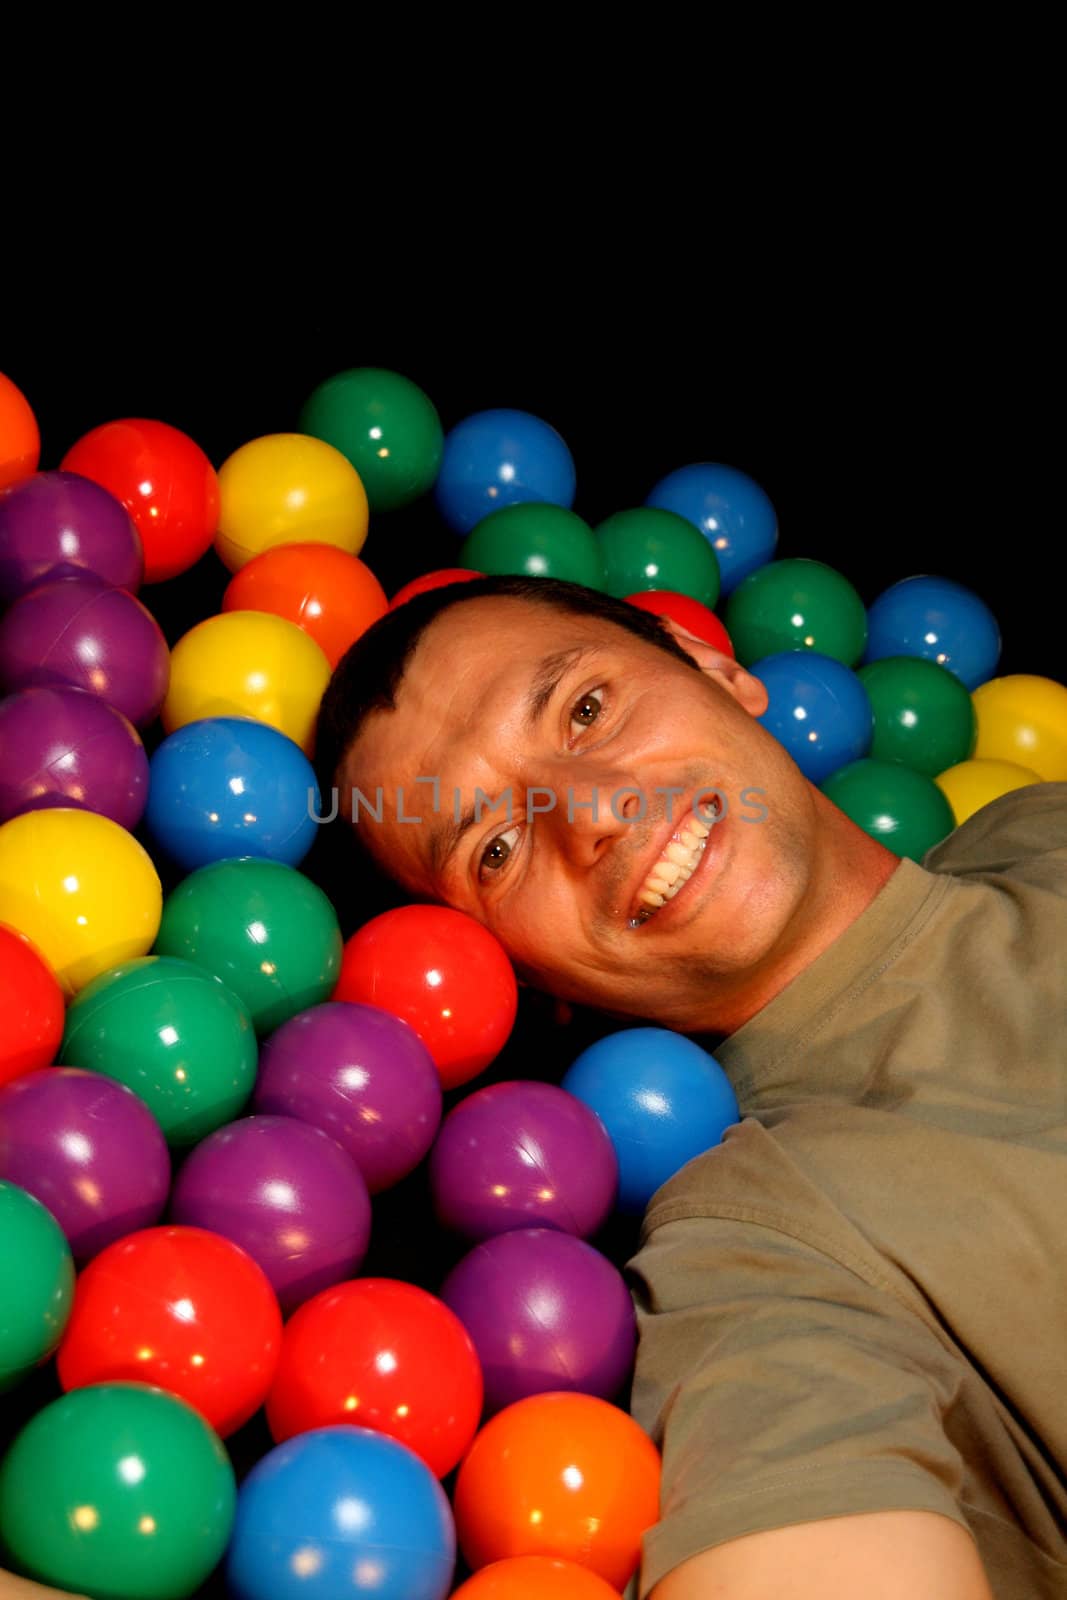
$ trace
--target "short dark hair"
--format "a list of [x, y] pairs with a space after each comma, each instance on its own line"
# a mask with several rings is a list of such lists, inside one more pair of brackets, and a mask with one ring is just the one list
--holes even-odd
[[316, 764], [324, 796], [335, 786], [342, 762], [368, 716], [376, 710], [395, 710], [397, 692], [407, 666], [427, 626], [451, 606], [483, 597], [514, 597], [570, 614], [604, 619], [700, 670], [696, 662], [669, 634], [658, 617], [621, 599], [564, 580], [516, 575], [500, 575], [451, 584], [418, 594], [381, 618], [355, 642], [337, 665], [320, 706], [316, 745]]

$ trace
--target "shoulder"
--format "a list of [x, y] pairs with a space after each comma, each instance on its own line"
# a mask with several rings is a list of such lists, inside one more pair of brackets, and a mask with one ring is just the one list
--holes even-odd
[[992, 873], [1009, 874], [1026, 865], [1028, 877], [1041, 876], [1041, 864], [1045, 862], [1050, 883], [1067, 880], [1067, 782], [1045, 782], [1012, 791], [979, 810], [925, 856], [922, 864], [928, 871], [957, 876]]

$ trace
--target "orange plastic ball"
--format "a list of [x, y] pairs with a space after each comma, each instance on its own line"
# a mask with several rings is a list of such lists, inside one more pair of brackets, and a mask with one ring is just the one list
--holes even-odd
[[144, 582], [159, 582], [186, 571], [207, 552], [216, 531], [219, 512], [219, 492], [216, 471], [200, 446], [181, 430], [161, 421], [131, 418], [100, 425], [83, 436], [68, 450], [61, 463], [62, 469], [79, 474], [100, 484], [124, 505], [139, 533], [144, 551]]
[[549, 1600], [618, 1600], [618, 1591], [592, 1572], [571, 1562], [532, 1556], [508, 1559], [483, 1568], [454, 1592], [453, 1600]]
[[31, 475], [36, 471], [40, 454], [40, 437], [36, 418], [24, 394], [8, 377], [0, 372], [0, 490]]
[[321, 647], [332, 669], [358, 637], [388, 611], [388, 600], [378, 579], [361, 559], [332, 545], [309, 543], [277, 546], [250, 560], [229, 582], [223, 598], [222, 611], [246, 610], [271, 613], [296, 624]]
[[0, 1085], [54, 1062], [63, 1034], [65, 1013], [63, 992], [51, 969], [30, 941], [13, 928], [0, 923]]
[[363, 1278], [324, 1290], [300, 1307], [286, 1325], [279, 1365], [267, 1405], [267, 1420], [276, 1443], [315, 1428], [350, 1423], [384, 1433], [411, 1448], [440, 1479], [455, 1467], [472, 1442], [482, 1414], [483, 1376], [473, 1341], [458, 1317], [439, 1298], [410, 1283], [385, 1278]]
[[457, 1533], [466, 1561], [475, 1570], [508, 1557], [527, 1555], [553, 1556], [584, 1566], [621, 1591], [638, 1567], [643, 1533], [658, 1520], [661, 1461], [655, 1446], [632, 1418], [604, 1400], [577, 1393], [548, 1393], [521, 1400], [501, 1411], [481, 1430], [459, 1470], [454, 1499]]
[[393, 610], [419, 594], [452, 584], [469, 581], [486, 576], [482, 572], [464, 568], [446, 568], [432, 571], [421, 575], [403, 586], [394, 595], [389, 603], [389, 609]]

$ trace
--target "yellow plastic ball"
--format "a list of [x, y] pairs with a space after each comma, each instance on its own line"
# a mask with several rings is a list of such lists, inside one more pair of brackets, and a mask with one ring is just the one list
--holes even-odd
[[133, 836], [109, 818], [81, 809], [59, 808], [25, 812], [0, 826], [0, 923], [8, 923], [32, 940], [48, 962], [69, 997], [107, 969], [149, 952], [157, 936], [162, 910], [161, 882], [148, 854]]
[[948, 800], [958, 826], [987, 804], [1013, 790], [1043, 781], [1037, 772], [1012, 762], [989, 759], [969, 759], [955, 765], [936, 777], [935, 781]]
[[312, 542], [332, 545], [357, 556], [368, 532], [368, 499], [359, 474], [343, 454], [327, 442], [294, 432], [262, 436], [245, 444], [228, 457], [219, 470], [219, 521], [214, 547], [229, 571], [236, 572], [254, 557], [278, 545]]
[[1031, 769], [1046, 781], [1067, 781], [1067, 687], [1051, 679], [1035, 675], [1017, 674], [991, 680], [979, 686], [972, 695], [977, 718], [977, 739], [974, 757], [1012, 762]]
[[199, 719], [227, 716], [249, 717], [275, 727], [311, 754], [319, 704], [330, 677], [330, 666], [322, 649], [296, 624], [267, 612], [233, 611], [206, 619], [184, 635], [172, 651], [170, 685], [162, 711], [163, 727], [169, 733]]

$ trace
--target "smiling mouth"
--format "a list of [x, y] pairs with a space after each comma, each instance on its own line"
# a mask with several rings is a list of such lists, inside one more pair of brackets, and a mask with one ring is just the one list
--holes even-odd
[[717, 796], [695, 808], [681, 822], [655, 864], [638, 889], [628, 920], [629, 928], [640, 927], [677, 896], [699, 866], [713, 826], [721, 819], [721, 803]]

